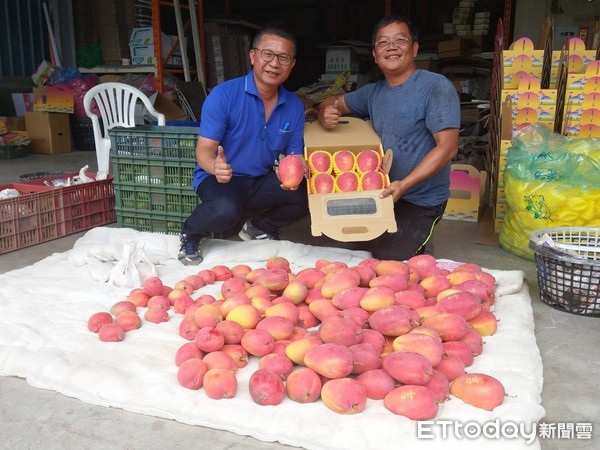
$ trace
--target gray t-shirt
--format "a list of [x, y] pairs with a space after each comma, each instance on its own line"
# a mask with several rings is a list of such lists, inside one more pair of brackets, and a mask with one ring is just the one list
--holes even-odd
[[[456, 90], [450, 81], [444, 75], [417, 69], [406, 82], [399, 86], [389, 87], [386, 81], [381, 81], [364, 86], [356, 91], [345, 94], [344, 99], [352, 114], [362, 118], [370, 118], [373, 126], [381, 139], [384, 151], [391, 148], [394, 156], [390, 174], [391, 181], [400, 180], [407, 176], [424, 157], [436, 145], [433, 134], [444, 129], [460, 127], [460, 104]], [[449, 198], [449, 183], [450, 163], [445, 168], [430, 178], [419, 183], [405, 193], [402, 199], [421, 206], [437, 206]]]

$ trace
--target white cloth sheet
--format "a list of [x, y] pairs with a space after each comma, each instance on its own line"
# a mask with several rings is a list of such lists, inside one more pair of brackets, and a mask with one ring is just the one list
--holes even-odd
[[[177, 333], [181, 317], [172, 315], [171, 321], [162, 324], [144, 323], [140, 329], [128, 333], [121, 343], [105, 343], [87, 329], [87, 319], [95, 312], [108, 311], [115, 302], [125, 299], [130, 289], [95, 281], [85, 266], [86, 256], [90, 250], [107, 258], [119, 259], [125, 240], [134, 239], [141, 243], [163, 282], [170, 285], [199, 270], [221, 264], [231, 267], [241, 263], [260, 268], [270, 256], [285, 256], [292, 264], [292, 272], [314, 265], [317, 259], [340, 261], [353, 265], [368, 257], [369, 253], [291, 243], [287, 241], [248, 242], [210, 241], [205, 249], [205, 259], [201, 266], [187, 267], [177, 262], [178, 237], [140, 232], [127, 229], [95, 228], [79, 239], [72, 250], [51, 256], [31, 266], [0, 275], [0, 375], [23, 377], [33, 387], [55, 391], [91, 404], [121, 408], [128, 411], [224, 430], [266, 441], [313, 449], [440, 449], [475, 449], [485, 445], [487, 449], [539, 449], [539, 442], [528, 445], [522, 437], [498, 439], [458, 439], [453, 432], [443, 437], [443, 427], [433, 425], [434, 439], [418, 439], [416, 422], [394, 415], [383, 407], [383, 401], [368, 400], [365, 412], [350, 416], [333, 413], [320, 402], [300, 404], [287, 399], [279, 406], [258, 406], [251, 401], [247, 385], [250, 375], [257, 366], [256, 358], [238, 373], [238, 392], [234, 399], [213, 401], [201, 392], [180, 387], [176, 377], [175, 352], [187, 341]], [[498, 333], [484, 339], [484, 351], [467, 371], [486, 373], [499, 379], [506, 388], [507, 396], [503, 404], [491, 412], [471, 407], [455, 397], [441, 405], [436, 420], [463, 424], [474, 422], [483, 425], [493, 421], [532, 424], [546, 414], [541, 406], [542, 364], [535, 338], [533, 317], [528, 290], [521, 271], [498, 271], [486, 269], [499, 281], [495, 311], [499, 320]], [[194, 293], [219, 295], [220, 282]]]

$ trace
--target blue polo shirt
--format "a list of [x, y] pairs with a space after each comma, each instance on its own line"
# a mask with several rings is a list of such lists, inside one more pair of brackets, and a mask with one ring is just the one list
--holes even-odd
[[[250, 177], [258, 177], [267, 174], [280, 154], [303, 154], [304, 142], [303, 138], [305, 117], [303, 104], [299, 97], [280, 86], [278, 92], [278, 101], [268, 121], [265, 122], [265, 112], [263, 102], [259, 95], [255, 84], [253, 70], [245, 76], [227, 81], [213, 88], [203, 104], [199, 132], [200, 136], [220, 142], [224, 149], [225, 156], [233, 171], [233, 176]], [[209, 174], [196, 165], [193, 175], [193, 185], [194, 191]]]

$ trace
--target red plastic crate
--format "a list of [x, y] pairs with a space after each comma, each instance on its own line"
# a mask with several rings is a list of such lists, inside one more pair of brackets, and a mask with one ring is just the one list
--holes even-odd
[[[64, 229], [66, 235], [90, 229], [94, 227], [116, 222], [114, 185], [113, 187], [113, 175], [108, 175], [107, 179], [57, 188], [53, 188], [61, 193]], [[57, 179], [63, 179], [72, 178], [79, 173], [74, 173], [58, 175], [32, 180], [25, 183], [38, 186], [43, 186]], [[95, 173], [85, 173], [88, 177], [95, 178]]]
[[61, 221], [62, 217], [62, 200], [61, 193], [55, 189], [43, 186], [31, 185], [24, 182], [0, 186], [0, 191], [7, 189], [16, 189], [21, 195], [17, 197], [0, 200], [0, 254], [6, 253], [60, 237], [64, 235], [64, 226]]

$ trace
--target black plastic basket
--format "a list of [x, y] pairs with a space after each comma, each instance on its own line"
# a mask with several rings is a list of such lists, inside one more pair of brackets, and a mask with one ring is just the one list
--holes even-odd
[[70, 124], [73, 141], [73, 148], [77, 151], [95, 151], [95, 140], [93, 130], [92, 119], [72, 119]]
[[[565, 227], [535, 230], [530, 234], [530, 246], [535, 252], [535, 259], [541, 300], [555, 309], [575, 314], [593, 317], [600, 317], [600, 228], [580, 228]], [[548, 235], [554, 243], [554, 248], [539, 243], [544, 234]]]
[[20, 182], [33, 180], [43, 178], [51, 177], [61, 175], [66, 175], [71, 174], [79, 170], [68, 170], [66, 171], [52, 171], [40, 172], [25, 174], [16, 177], [16, 180]]

